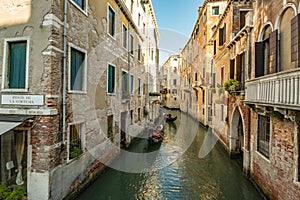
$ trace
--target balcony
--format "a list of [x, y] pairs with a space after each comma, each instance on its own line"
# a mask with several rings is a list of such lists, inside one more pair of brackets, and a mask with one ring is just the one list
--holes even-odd
[[248, 104], [253, 104], [267, 106], [271, 106], [281, 108], [286, 108], [300, 110], [300, 96], [299, 92], [300, 88], [300, 68], [285, 72], [281, 72], [253, 79], [246, 82], [246, 89], [245, 102]]

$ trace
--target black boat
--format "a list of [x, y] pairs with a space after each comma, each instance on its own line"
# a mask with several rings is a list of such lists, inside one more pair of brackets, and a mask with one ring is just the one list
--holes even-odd
[[177, 116], [173, 117], [166, 117], [166, 122], [174, 122], [177, 118]]

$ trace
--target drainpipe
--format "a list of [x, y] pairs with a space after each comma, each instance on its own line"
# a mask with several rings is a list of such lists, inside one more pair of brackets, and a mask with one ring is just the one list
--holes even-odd
[[62, 93], [63, 91], [62, 107], [63, 111], [62, 115], [62, 142], [61, 140], [62, 146], [62, 150], [63, 150], [65, 138], [66, 128], [66, 89], [66, 73], [67, 69], [66, 62], [67, 45], [67, 0], [64, 0], [64, 16], [63, 35], [63, 84]]

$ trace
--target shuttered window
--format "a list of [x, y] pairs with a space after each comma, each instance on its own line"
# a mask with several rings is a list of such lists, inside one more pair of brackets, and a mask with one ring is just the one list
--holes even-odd
[[10, 42], [8, 43], [9, 47], [8, 54], [9, 54], [8, 59], [8, 67], [7, 72], [8, 82], [7, 84], [9, 89], [25, 89], [26, 85], [26, 60], [27, 42], [25, 41], [21, 41], [19, 42]]
[[256, 42], [255, 45], [255, 77], [259, 77], [264, 75], [264, 43], [262, 42]]
[[128, 46], [127, 41], [128, 40], [127, 36], [128, 38], [127, 33], [127, 28], [124, 24], [122, 27], [123, 27], [123, 33], [122, 31], [123, 35], [123, 46], [126, 50]]
[[115, 13], [113, 9], [109, 6], [108, 9], [108, 32], [111, 36], [115, 37]]
[[108, 88], [107, 92], [110, 93], [114, 93], [115, 91], [115, 67], [111, 65], [109, 65], [108, 68]]
[[124, 71], [122, 71], [122, 99], [128, 99], [129, 97], [129, 84], [128, 80], [129, 82], [128, 78], [129, 80], [128, 75], [128, 73]]
[[75, 91], [83, 91], [84, 77], [84, 72], [83, 74], [84, 69], [84, 65], [85, 53], [73, 48], [71, 48], [71, 56], [70, 75], [70, 90]]
[[269, 63], [270, 61], [269, 69], [269, 73], [276, 73], [278, 70], [279, 72], [278, 67], [277, 57], [278, 55], [278, 30], [276, 30], [271, 33], [270, 34], [270, 56]]
[[292, 62], [297, 61], [297, 66], [300, 67], [300, 60], [299, 62], [300, 54], [300, 47], [299, 49], [300, 42], [300, 38], [299, 40], [300, 34], [300, 16], [298, 13], [298, 15], [294, 17], [291, 21], [291, 60]]
[[220, 28], [219, 31], [219, 46], [225, 45], [224, 44], [226, 41], [226, 24], [224, 24], [223, 28]]
[[230, 79], [234, 79], [235, 77], [234, 78], [235, 66], [235, 61], [236, 60], [232, 59], [230, 61]]
[[141, 93], [141, 80], [142, 79], [138, 78], [138, 95], [142, 94]]

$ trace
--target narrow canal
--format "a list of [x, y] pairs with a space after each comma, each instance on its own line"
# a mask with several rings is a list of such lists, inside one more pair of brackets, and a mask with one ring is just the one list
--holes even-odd
[[[153, 152], [157, 153], [156, 159], [152, 162], [155, 170], [145, 170], [145, 172], [135, 173], [125, 172], [110, 168], [82, 193], [77, 199], [82, 200], [91, 199], [116, 200], [151, 199], [159, 199], [163, 200], [167, 199], [204, 200], [256, 200], [263, 199], [253, 185], [247, 180], [243, 174], [241, 164], [235, 160], [230, 160], [227, 154], [219, 143], [215, 145], [215, 138], [204, 128], [189, 117], [177, 111], [166, 111], [178, 116], [174, 124], [170, 124], [166, 123], [164, 128], [165, 136], [163, 143], [160, 145], [148, 146], [146, 139], [142, 138], [135, 141], [129, 151], [142, 153]], [[125, 162], [120, 159], [115, 162]], [[137, 161], [135, 165], [142, 164]]]

